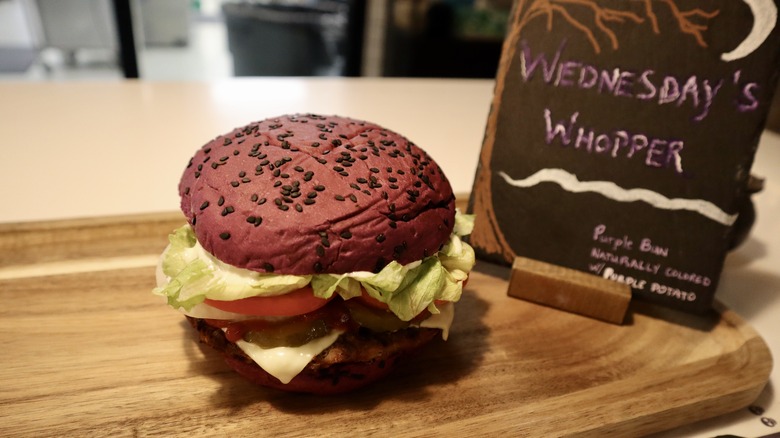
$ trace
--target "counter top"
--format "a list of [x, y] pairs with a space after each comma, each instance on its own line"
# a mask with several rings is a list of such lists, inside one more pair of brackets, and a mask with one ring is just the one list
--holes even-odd
[[[217, 135], [255, 120], [286, 113], [307, 112], [343, 115], [376, 122], [404, 134], [430, 153], [449, 177], [456, 193], [470, 192], [493, 91], [493, 81], [477, 80], [294, 78], [230, 79], [211, 83], [187, 82], [106, 82], [44, 83], [0, 82], [0, 130], [6, 155], [0, 162], [0, 223], [108, 216], [175, 211], [178, 206], [177, 185], [181, 171], [196, 148]], [[762, 136], [752, 173], [767, 180], [763, 191], [754, 197], [758, 219], [749, 239], [728, 257], [716, 297], [758, 331], [773, 353], [780, 349], [780, 221], [780, 134], [766, 130]], [[771, 389], [780, 381], [780, 371], [774, 368], [770, 382], [753, 407], [670, 432], [669, 436], [762, 435], [780, 431], [780, 409]]]

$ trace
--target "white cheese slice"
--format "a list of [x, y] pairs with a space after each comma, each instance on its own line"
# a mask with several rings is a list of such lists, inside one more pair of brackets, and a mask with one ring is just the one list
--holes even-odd
[[329, 334], [298, 347], [278, 347], [267, 349], [262, 348], [252, 343], [240, 340], [235, 343], [254, 361], [264, 370], [286, 384], [302, 371], [313, 358], [334, 343], [342, 331], [332, 330]]
[[454, 303], [450, 302], [445, 303], [436, 307], [440, 310], [440, 314], [433, 314], [428, 318], [419, 323], [421, 327], [442, 329], [442, 339], [447, 340], [450, 328], [454, 319]]

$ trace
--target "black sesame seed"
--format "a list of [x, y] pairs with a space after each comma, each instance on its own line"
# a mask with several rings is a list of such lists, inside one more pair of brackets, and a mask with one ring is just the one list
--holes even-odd
[[389, 224], [390, 227], [394, 229], [397, 228], [397, 223], [393, 221], [392, 220]]
[[250, 199], [251, 199], [252, 202], [257, 202], [258, 200], [258, 196], [257, 194], [253, 194]]
[[295, 166], [294, 169], [295, 170], [299, 172], [303, 172], [305, 170], [300, 166]]
[[303, 206], [302, 208], [301, 204], [295, 204], [295, 210], [298, 212], [302, 212], [303, 210]]
[[314, 271], [318, 273], [323, 271], [323, 267], [321, 263], [319, 262], [315, 262], [314, 267], [313, 265]]
[[262, 205], [268, 200], [265, 198], [260, 198], [257, 202], [258, 205]]
[[369, 169], [372, 173], [378, 173], [381, 171], [377, 168], [373, 167]]
[[354, 194], [350, 194], [349, 197], [349, 198], [351, 201], [356, 203], [357, 202], [357, 198]]
[[274, 184], [273, 187], [278, 187], [282, 185], [282, 182], [277, 180]]
[[226, 232], [221, 232], [219, 236], [222, 240], [228, 240], [230, 237], [231, 236], [230, 233]]
[[218, 200], [218, 206], [222, 206], [224, 203], [224, 197], [222, 196], [220, 196]]
[[380, 243], [384, 242], [386, 238], [384, 234], [380, 234], [375, 237], [376, 241]]
[[306, 198], [308, 199], [304, 199], [303, 203], [306, 205], [313, 205], [316, 201], [314, 199]]
[[365, 178], [359, 177], [358, 179], [357, 177], [357, 182], [363, 184], [367, 183], [368, 182]]
[[244, 171], [240, 171], [238, 175], [241, 179], [242, 178], [246, 176], [246, 172]]
[[274, 267], [273, 265], [269, 263], [265, 263], [263, 266], [264, 270], [268, 272], [274, 272]]
[[317, 185], [313, 187], [315, 191], [324, 191], [325, 189], [325, 187], [321, 185]]
[[323, 246], [319, 245], [316, 248], [316, 252], [319, 257], [323, 257], [325, 255], [325, 251]]
[[237, 181], [233, 181], [230, 183], [233, 188], [234, 186], [234, 188], [239, 186], [239, 182]]
[[285, 211], [289, 210], [289, 207], [286, 205], [282, 205], [278, 206], [279, 209], [283, 211]]
[[347, 231], [342, 231], [344, 232], [340, 233], [340, 237], [344, 239], [350, 239], [352, 236], [351, 232]]
[[201, 211], [208, 207], [209, 205], [209, 201], [205, 201], [201, 204], [200, 209]]
[[339, 195], [335, 195], [335, 199], [339, 201], [343, 201], [346, 199], [343, 196]]

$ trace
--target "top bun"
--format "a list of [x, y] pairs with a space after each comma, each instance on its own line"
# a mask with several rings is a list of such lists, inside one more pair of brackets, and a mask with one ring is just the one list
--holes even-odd
[[179, 184], [182, 209], [203, 248], [225, 263], [254, 271], [287, 274], [344, 273], [356, 271], [377, 271], [393, 260], [406, 264], [434, 254], [447, 242], [454, 225], [454, 197], [451, 186], [438, 165], [423, 151], [403, 136], [372, 123], [342, 117], [307, 114], [281, 116], [249, 124], [205, 144], [190, 161]]

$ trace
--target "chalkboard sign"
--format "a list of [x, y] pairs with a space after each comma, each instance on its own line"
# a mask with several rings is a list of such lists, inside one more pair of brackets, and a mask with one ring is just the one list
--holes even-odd
[[775, 0], [549, 0], [544, 2], [517, 0], [504, 46], [496, 86], [469, 209], [477, 215], [471, 241], [481, 258], [509, 264], [518, 255], [581, 270], [631, 285], [635, 296], [697, 313], [709, 309], [746, 191], [749, 173], [776, 84], [780, 43]]

